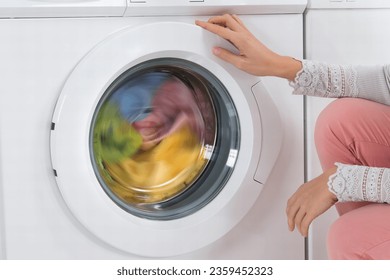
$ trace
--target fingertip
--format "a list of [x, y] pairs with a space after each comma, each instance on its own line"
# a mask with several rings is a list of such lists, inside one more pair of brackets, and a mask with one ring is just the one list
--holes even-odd
[[195, 24], [202, 27], [203, 26], [203, 22], [199, 20], [195, 20]]
[[307, 228], [306, 228], [302, 226], [300, 226], [299, 229], [299, 231], [302, 236], [303, 237], [307, 237], [308, 233], [308, 232]]
[[220, 59], [237, 67], [240, 62], [239, 60], [241, 59], [240, 57], [229, 51], [221, 47], [213, 47], [212, 52], [212, 53]]
[[289, 222], [288, 223], [288, 227], [290, 232], [293, 232], [295, 228], [294, 224], [293, 224]]
[[217, 56], [219, 56], [221, 53], [221, 49], [218, 47], [214, 47], [212, 50], [213, 54]]

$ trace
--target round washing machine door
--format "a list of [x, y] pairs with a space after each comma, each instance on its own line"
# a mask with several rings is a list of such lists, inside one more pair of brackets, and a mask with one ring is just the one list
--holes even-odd
[[[112, 35], [98, 45], [80, 61], [65, 83], [54, 113], [51, 137], [51, 153], [58, 186], [66, 204], [79, 222], [99, 239], [121, 250], [134, 254], [153, 257], [170, 256], [190, 252], [213, 242], [229, 231], [246, 213], [254, 203], [261, 190], [261, 184], [253, 180], [261, 149], [261, 127], [260, 116], [256, 101], [250, 89], [253, 84], [243, 78], [246, 88], [235, 79], [242, 74], [225, 70], [210, 53], [211, 45], [219, 43], [216, 37], [193, 25], [180, 23], [158, 23], [129, 28]], [[179, 43], [176, 35], [181, 33]]]

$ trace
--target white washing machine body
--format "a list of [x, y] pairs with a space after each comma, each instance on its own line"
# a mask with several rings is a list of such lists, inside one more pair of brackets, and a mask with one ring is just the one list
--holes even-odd
[[[0, 31], [5, 42], [0, 46], [2, 83], [0, 92], [1, 206], [0, 234], [2, 258], [15, 259], [120, 259], [132, 258], [239, 259], [304, 259], [304, 243], [298, 235], [287, 230], [284, 208], [287, 198], [303, 180], [303, 98], [291, 96], [289, 87], [285, 81], [269, 78], [260, 79], [246, 74], [219, 60], [211, 54], [211, 48], [216, 45], [232, 48], [228, 43], [194, 25], [194, 20], [225, 12], [242, 13], [242, 19], [254, 33], [273, 49], [298, 58], [302, 56], [302, 20], [305, 1], [281, 1], [274, 3], [267, 1], [229, 1], [222, 5], [216, 1], [192, 2], [178, 1], [134, 3], [130, 1], [74, 1], [55, 4], [25, 0], [21, 1], [4, 1], [0, 10]], [[186, 82], [192, 79], [208, 85], [209, 98], [213, 100], [218, 131], [215, 135], [216, 144], [205, 152], [209, 162], [203, 173], [194, 182], [197, 187], [184, 192], [183, 201], [132, 206], [115, 196], [100, 177], [94, 155], [93, 132], [100, 106], [109, 96], [112, 88], [144, 71], [154, 71], [172, 72]], [[236, 144], [222, 148], [229, 137]]]
[[[356, 65], [379, 65], [390, 61], [390, 54], [388, 50], [390, 46], [390, 39], [383, 35], [390, 23], [390, 3], [386, 1], [371, 1], [367, 0], [351, 1], [332, 1], [310, 0], [306, 14], [305, 27], [306, 31], [305, 46], [307, 59], [337, 64]], [[333, 99], [326, 99], [307, 97], [307, 135], [308, 161], [307, 168], [308, 180], [321, 174], [321, 167], [316, 152], [313, 137], [315, 122], [319, 114]], [[327, 259], [326, 240], [329, 227], [338, 217], [337, 211], [333, 208], [313, 222], [309, 239], [309, 250], [311, 259]]]

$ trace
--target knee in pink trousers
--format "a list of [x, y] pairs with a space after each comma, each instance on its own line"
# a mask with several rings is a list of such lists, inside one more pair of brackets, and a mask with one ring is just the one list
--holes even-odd
[[[348, 164], [390, 168], [390, 106], [385, 105], [362, 99], [352, 98], [341, 98], [331, 103], [323, 110], [317, 120], [315, 132], [315, 139], [317, 151], [323, 170], [327, 170], [337, 162]], [[335, 204], [340, 216], [331, 227], [328, 234], [328, 256], [332, 259], [390, 259], [390, 205], [365, 202], [345, 202]]]

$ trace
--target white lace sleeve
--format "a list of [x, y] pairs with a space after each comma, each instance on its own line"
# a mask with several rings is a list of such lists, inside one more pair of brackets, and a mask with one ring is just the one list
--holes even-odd
[[294, 80], [289, 82], [293, 89], [293, 94], [323, 97], [337, 98], [344, 97], [357, 97], [366, 99], [385, 104], [390, 105], [390, 65], [378, 66], [348, 66], [329, 64], [307, 60], [302, 60], [302, 68], [297, 74]]
[[354, 97], [358, 97], [357, 80], [356, 69], [351, 66], [345, 66], [329, 64], [307, 60], [303, 60], [302, 63], [303, 67], [297, 74], [295, 80], [290, 82], [290, 84], [294, 89], [293, 94], [299, 94], [313, 96], [338, 98], [347, 96]]
[[349, 165], [338, 163], [336, 163], [337, 167], [337, 172], [329, 178], [328, 184], [329, 190], [337, 196], [339, 202], [356, 201], [365, 201], [381, 203], [390, 203], [390, 168], [380, 168], [363, 166]]

